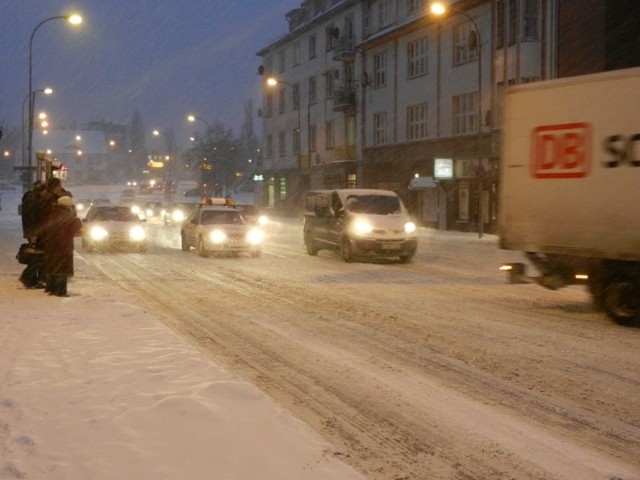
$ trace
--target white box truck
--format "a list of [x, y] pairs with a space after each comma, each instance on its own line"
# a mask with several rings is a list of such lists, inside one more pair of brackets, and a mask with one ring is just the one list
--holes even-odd
[[[593, 297], [595, 307], [605, 312], [622, 325], [640, 321], [640, 68], [628, 69], [547, 81], [512, 87], [505, 91], [501, 143], [499, 235], [501, 248], [522, 251], [540, 273], [534, 280], [547, 288], [556, 289], [566, 285], [583, 283], [587, 285]], [[533, 281], [524, 273], [524, 264], [504, 265], [513, 281]]]

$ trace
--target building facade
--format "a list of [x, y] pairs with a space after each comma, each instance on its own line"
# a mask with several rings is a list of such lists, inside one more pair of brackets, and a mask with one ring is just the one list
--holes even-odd
[[[257, 53], [262, 59], [263, 77], [277, 80], [275, 87], [265, 84], [263, 102], [264, 159], [259, 168], [263, 181], [263, 204], [286, 213], [299, 211], [301, 193], [308, 188], [385, 188], [398, 192], [416, 219], [426, 226], [467, 231], [494, 232], [499, 207], [497, 203], [500, 118], [502, 93], [507, 86], [606, 69], [606, 65], [633, 66], [634, 60], [621, 61], [613, 47], [614, 26], [619, 25], [621, 9], [604, 0], [589, 0], [592, 9], [583, 16], [584, 2], [577, 0], [449, 0], [447, 14], [440, 16], [430, 12], [428, 0], [308, 0], [286, 14], [290, 31]], [[626, 24], [617, 29], [618, 42], [635, 45], [637, 30]], [[592, 34], [591, 54], [571, 55]], [[580, 57], [592, 59], [580, 64]]]

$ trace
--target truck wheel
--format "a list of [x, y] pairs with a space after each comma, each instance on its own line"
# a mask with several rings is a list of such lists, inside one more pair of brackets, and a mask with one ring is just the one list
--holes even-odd
[[186, 240], [185, 235], [183, 232], [181, 235], [181, 248], [183, 252], [189, 252], [190, 250], [190, 246]]
[[350, 263], [353, 261], [353, 253], [350, 240], [346, 237], [344, 237], [341, 242], [340, 249], [340, 256], [345, 262]]
[[636, 282], [635, 284], [631, 281], [618, 280], [611, 283], [606, 287], [604, 294], [604, 308], [607, 314], [617, 323], [623, 325], [630, 325], [640, 321], [640, 285]]
[[312, 256], [316, 256], [317, 255], [319, 250], [316, 243], [311, 236], [306, 236], [305, 239], [305, 244], [307, 251], [308, 254]]

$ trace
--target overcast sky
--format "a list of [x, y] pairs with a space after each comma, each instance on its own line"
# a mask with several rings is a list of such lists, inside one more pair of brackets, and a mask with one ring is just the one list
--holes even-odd
[[38, 94], [36, 110], [47, 110], [55, 127], [96, 120], [127, 123], [135, 110], [140, 111], [146, 128], [174, 128], [177, 136], [194, 130], [186, 125], [186, 115], [192, 112], [210, 122], [221, 121], [237, 131], [243, 119], [243, 105], [249, 98], [254, 98], [254, 111], [259, 107], [260, 77], [256, 74], [260, 59], [255, 52], [287, 32], [285, 13], [301, 3], [297, 0], [0, 0], [0, 121], [9, 127], [21, 124], [21, 107], [28, 91], [29, 37], [39, 22], [49, 17], [78, 11], [84, 18], [83, 24], [75, 27], [62, 20], [48, 21], [37, 30], [33, 45], [33, 89], [52, 86], [55, 91], [51, 98]]

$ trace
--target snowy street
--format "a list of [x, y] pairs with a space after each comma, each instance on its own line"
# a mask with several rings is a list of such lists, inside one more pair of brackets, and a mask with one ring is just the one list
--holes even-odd
[[[591, 309], [588, 293], [580, 286], [551, 292], [536, 285], [510, 285], [498, 268], [501, 262], [522, 260], [521, 254], [497, 249], [497, 236], [420, 229], [418, 253], [410, 265], [391, 261], [343, 262], [336, 254], [322, 250], [315, 258], [305, 253], [301, 219], [274, 220], [268, 231], [267, 243], [260, 258], [203, 258], [180, 250], [178, 228], [151, 222], [148, 226], [152, 236], [148, 253], [85, 253], [76, 243], [76, 275], [69, 285], [71, 299], [48, 299], [51, 304], [83, 300], [82, 289], [122, 288], [116, 302], [129, 305], [169, 327], [179, 339], [197, 347], [210, 361], [251, 383], [332, 445], [333, 455], [371, 480], [474, 479], [640, 480], [640, 329], [621, 327]], [[21, 240], [14, 208], [3, 195], [2, 258], [13, 256]], [[10, 273], [3, 272], [3, 284], [20, 289], [17, 264]], [[136, 337], [135, 317], [127, 319]], [[0, 478], [15, 478], [3, 472], [0, 457]], [[12, 292], [2, 291], [3, 303]], [[2, 369], [2, 382], [11, 375]], [[84, 196], [72, 187], [75, 197]]]

